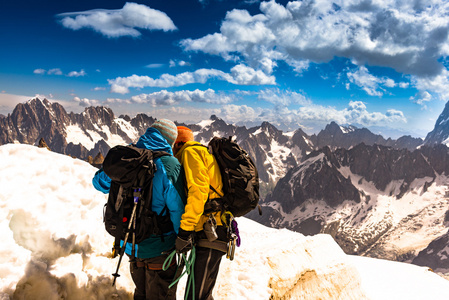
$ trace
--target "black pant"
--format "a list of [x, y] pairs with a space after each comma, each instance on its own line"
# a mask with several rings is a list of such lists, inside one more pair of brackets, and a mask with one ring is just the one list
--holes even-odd
[[[212, 292], [215, 285], [219, 270], [219, 268], [222, 257], [225, 253], [218, 250], [196, 246], [196, 259], [194, 264], [195, 294], [195, 300], [213, 300]], [[218, 240], [224, 241], [228, 241], [226, 227], [222, 226], [217, 227]], [[197, 238], [206, 238], [205, 233], [202, 231], [197, 232]], [[192, 299], [191, 289], [187, 298], [188, 300]]]
[[176, 263], [169, 267], [166, 271], [160, 270], [151, 270], [144, 266], [149, 264], [153, 265], [158, 264], [162, 265], [167, 257], [166, 255], [148, 259], [136, 259], [136, 262], [131, 262], [130, 267], [131, 275], [135, 285], [134, 300], [141, 300], [152, 299], [157, 300], [176, 300], [176, 286], [173, 286], [174, 291], [171, 291], [171, 297], [166, 298], [169, 289], [168, 288], [174, 278], [177, 266]]

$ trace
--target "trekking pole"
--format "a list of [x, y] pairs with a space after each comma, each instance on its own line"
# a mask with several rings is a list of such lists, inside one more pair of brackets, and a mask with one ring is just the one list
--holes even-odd
[[135, 201], [134, 204], [133, 209], [128, 227], [127, 233], [126, 233], [124, 241], [123, 246], [121, 247], [119, 260], [118, 263], [116, 270], [116, 272], [111, 275], [114, 277], [112, 285], [114, 287], [117, 277], [121, 276], [118, 273], [119, 268], [124, 254], [126, 245], [129, 235], [133, 221], [136, 215], [137, 203], [139, 203]]

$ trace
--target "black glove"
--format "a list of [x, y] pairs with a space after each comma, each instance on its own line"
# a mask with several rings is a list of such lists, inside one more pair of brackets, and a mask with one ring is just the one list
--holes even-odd
[[179, 253], [185, 253], [192, 249], [193, 245], [193, 235], [194, 231], [186, 231], [180, 228], [175, 243], [176, 252]]

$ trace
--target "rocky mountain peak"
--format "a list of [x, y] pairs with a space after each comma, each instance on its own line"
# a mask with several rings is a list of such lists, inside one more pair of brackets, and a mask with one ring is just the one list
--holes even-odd
[[449, 134], [449, 102], [447, 102], [443, 111], [438, 118], [432, 131], [428, 133], [424, 141], [425, 146], [426, 145], [434, 145], [443, 143], [448, 145], [449, 141], [448, 142]]
[[324, 131], [327, 132], [332, 135], [340, 134], [344, 133], [343, 132], [340, 127], [336, 122], [333, 121], [325, 127]]
[[92, 123], [100, 125], [103, 124], [107, 125], [111, 125], [115, 117], [113, 111], [109, 108], [101, 106], [94, 107], [92, 106], [90, 107], [86, 107], [84, 111], [81, 115], [84, 116], [89, 119]]

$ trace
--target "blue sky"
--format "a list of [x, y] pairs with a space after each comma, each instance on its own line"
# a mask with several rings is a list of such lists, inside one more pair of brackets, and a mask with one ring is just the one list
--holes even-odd
[[448, 61], [449, 4], [442, 0], [348, 0], [344, 1], [312, 0], [297, 1], [163, 0], [126, 2], [113, 0], [103, 1], [19, 1], [3, 1], [0, 5], [1, 38], [0, 57], [0, 114], [11, 113], [15, 105], [37, 95], [64, 105], [67, 111], [81, 112], [85, 106], [103, 105], [111, 107], [116, 115], [144, 113], [159, 118], [167, 118], [183, 122], [198, 122], [214, 114], [231, 123], [255, 125], [268, 121], [285, 130], [300, 127], [309, 134], [316, 132], [332, 121], [366, 127], [385, 136], [397, 137], [403, 134], [422, 137], [431, 131], [449, 96]]

